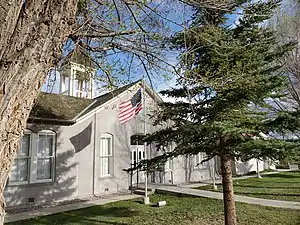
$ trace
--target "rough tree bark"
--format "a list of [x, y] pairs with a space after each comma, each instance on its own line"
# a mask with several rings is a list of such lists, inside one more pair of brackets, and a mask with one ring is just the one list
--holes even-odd
[[0, 3], [0, 105], [0, 133], [1, 137], [0, 142], [0, 225], [4, 223], [5, 209], [5, 201], [3, 196], [3, 192], [11, 169], [13, 158], [18, 148], [19, 140], [29, 115], [30, 111], [44, 81], [49, 68], [53, 66], [61, 54], [63, 45], [73, 26], [75, 19], [77, 4], [77, 0], [1, 0]]
[[222, 156], [221, 157], [221, 167], [222, 175], [223, 193], [224, 211], [225, 221], [225, 225], [237, 225], [236, 215], [235, 202], [233, 189], [232, 176], [231, 159], [230, 155], [224, 155]]

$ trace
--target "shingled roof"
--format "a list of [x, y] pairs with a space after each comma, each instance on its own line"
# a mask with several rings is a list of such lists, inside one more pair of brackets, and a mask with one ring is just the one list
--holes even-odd
[[94, 99], [81, 98], [60, 94], [46, 93], [42, 92], [38, 97], [30, 113], [29, 122], [46, 122], [63, 124], [76, 123], [75, 118], [82, 116], [105, 103], [128, 89], [139, 82], [140, 80], [125, 86], [119, 88], [105, 94], [99, 96]]
[[32, 110], [31, 109], [30, 117], [31, 119], [38, 118], [51, 119], [66, 120], [70, 120], [74, 118], [94, 101], [93, 99], [86, 99], [69, 96], [61, 94], [44, 93], [40, 93]]

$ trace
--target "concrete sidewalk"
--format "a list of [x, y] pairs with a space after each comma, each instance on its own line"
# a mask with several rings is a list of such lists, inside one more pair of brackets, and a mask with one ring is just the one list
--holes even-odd
[[72, 204], [53, 207], [38, 209], [40, 210], [34, 210], [32, 211], [19, 213], [5, 216], [5, 223], [29, 219], [32, 218], [54, 214], [62, 212], [71, 211], [98, 205], [103, 205], [109, 203], [120, 201], [133, 199], [135, 198], [142, 197], [139, 195], [125, 195], [121, 196], [118, 196], [105, 199], [100, 199]]
[[[219, 192], [206, 191], [204, 190], [198, 190], [184, 187], [164, 186], [166, 187], [160, 186], [162, 187], [156, 187], [155, 193], [167, 194], [171, 194], [179, 196], [189, 196], [200, 197], [218, 199], [222, 200], [223, 198], [223, 194]], [[235, 195], [235, 200], [236, 202], [240, 202], [265, 206], [268, 206], [280, 208], [296, 209], [300, 210], [300, 202], [285, 201], [275, 200], [264, 199]]]

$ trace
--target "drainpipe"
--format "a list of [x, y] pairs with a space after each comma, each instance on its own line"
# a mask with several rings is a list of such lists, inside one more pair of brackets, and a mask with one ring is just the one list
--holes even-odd
[[213, 162], [212, 170], [214, 171], [212, 171], [213, 185], [213, 189], [216, 190], [217, 190], [217, 186], [215, 180], [215, 168], [216, 160], [214, 156], [213, 160], [212, 164]]
[[96, 196], [95, 193], [95, 172], [96, 156], [96, 132], [97, 116], [96, 117], [97, 113], [95, 113], [94, 118], [94, 136], [93, 151], [93, 171], [92, 175], [93, 173], [92, 191], [92, 195], [95, 196]]
[[[172, 158], [171, 160], [171, 169], [170, 167], [171, 173], [171, 184], [174, 185], [174, 162]], [[173, 143], [172, 142], [170, 143], [171, 147], [171, 151], [173, 151]]]
[[[171, 160], [171, 168], [169, 168], [171, 177], [171, 183], [173, 187], [174, 184], [174, 164], [173, 160], [174, 159], [169, 159], [169, 161]], [[169, 145], [170, 149], [167, 151], [170, 151], [168, 152], [173, 151], [173, 142], [171, 141]], [[170, 122], [171, 124], [170, 118], [168, 121], [167, 127], [168, 129], [171, 125]]]
[[257, 176], [260, 180], [262, 178], [259, 171], [259, 159], [256, 159], [257, 169]]

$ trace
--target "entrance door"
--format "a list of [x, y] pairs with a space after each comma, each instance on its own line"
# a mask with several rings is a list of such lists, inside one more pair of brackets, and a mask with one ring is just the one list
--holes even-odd
[[[133, 167], [138, 164], [141, 160], [145, 159], [145, 155], [144, 146], [142, 145], [132, 145], [131, 148], [131, 162]], [[144, 171], [135, 171], [135, 172], [132, 179], [133, 179], [133, 183], [135, 183], [137, 184], [145, 181], [145, 176]]]

